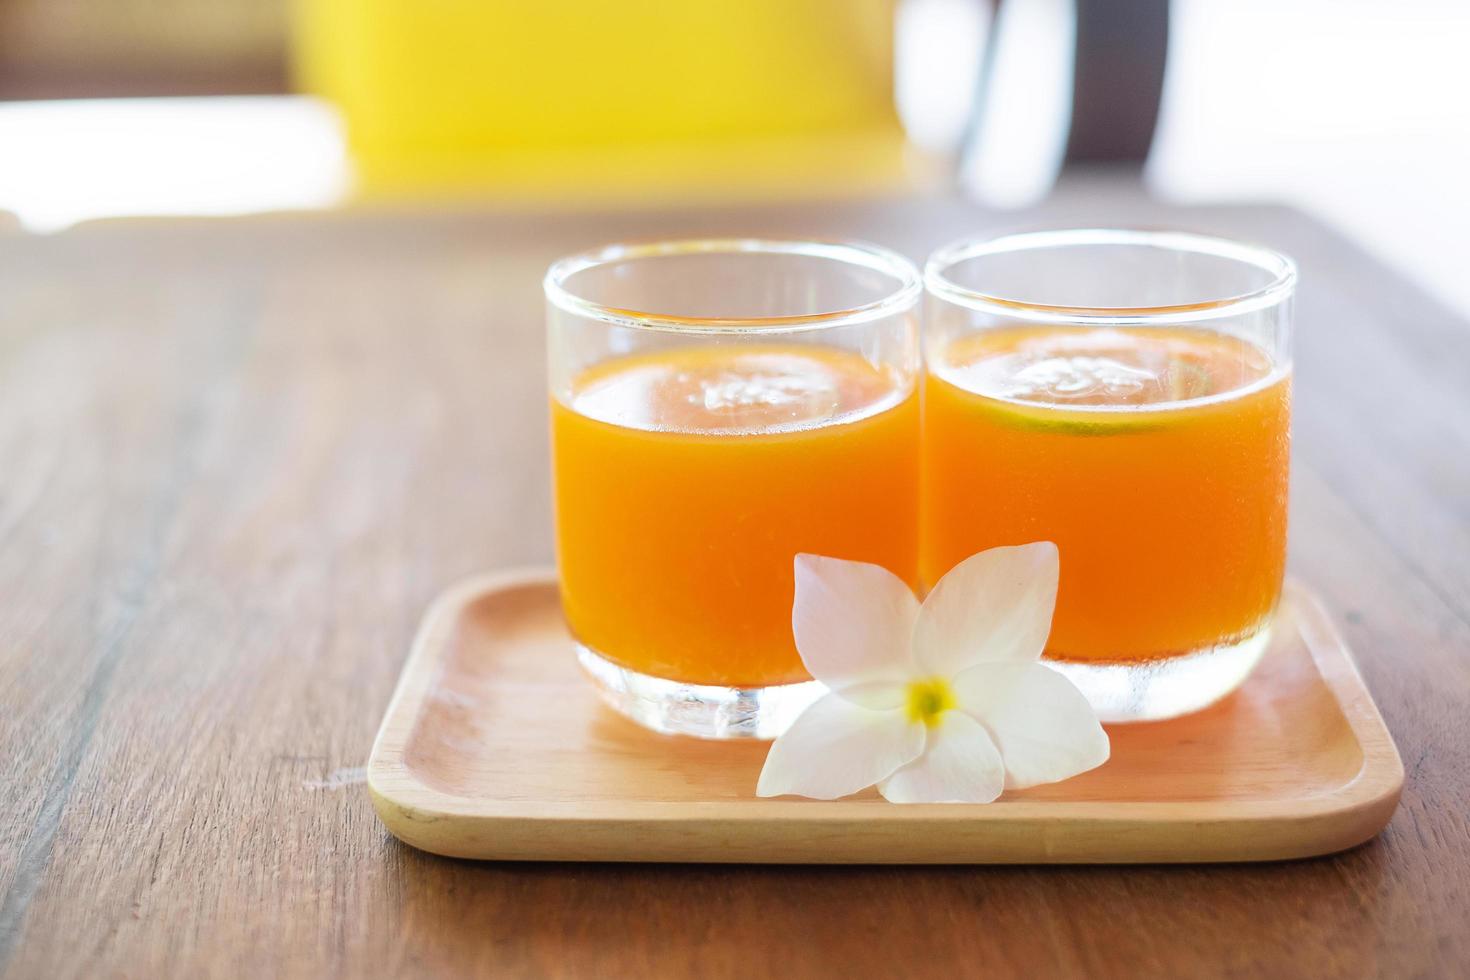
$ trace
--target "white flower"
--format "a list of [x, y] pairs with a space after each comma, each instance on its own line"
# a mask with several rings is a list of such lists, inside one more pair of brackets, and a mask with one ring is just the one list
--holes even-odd
[[1005, 790], [1058, 781], [1098, 766], [1109, 758], [1109, 741], [1088, 702], [1064, 676], [1039, 662], [1050, 629], [1058, 582], [1058, 550], [1050, 541], [984, 551], [955, 566], [935, 587], [921, 606], [902, 580], [880, 566], [806, 554], [796, 556], [793, 632], [807, 671], [831, 690], [810, 706], [772, 746], [758, 781], [759, 797], [793, 794], [820, 799], [844, 797], [874, 784], [892, 802], [991, 802]]

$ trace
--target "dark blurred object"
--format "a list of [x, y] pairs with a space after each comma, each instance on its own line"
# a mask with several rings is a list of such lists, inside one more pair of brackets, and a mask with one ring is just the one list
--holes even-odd
[[1152, 144], [1163, 88], [1168, 42], [1169, 0], [1075, 0], [1077, 14], [1072, 113], [1066, 151], [1066, 163], [1143, 163]]
[[282, 92], [287, 89], [286, 54], [287, 8], [278, 0], [0, 0], [0, 99], [143, 96], [198, 94], [248, 94]]
[[[1161, 104], [1168, 48], [1169, 0], [1072, 0], [1076, 16], [1069, 123], [1063, 166], [1114, 164], [1140, 171], [1150, 151]], [[988, 0], [992, 13], [984, 41], [970, 111], [956, 157], [956, 173], [972, 172], [987, 122], [989, 98], [1001, 49], [1015, 42], [1007, 36], [1005, 17], [1019, 6], [1017, 0]]]

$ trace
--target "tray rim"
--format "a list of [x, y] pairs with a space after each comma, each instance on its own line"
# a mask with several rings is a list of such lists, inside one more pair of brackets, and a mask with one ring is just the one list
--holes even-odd
[[[462, 580], [436, 597], [422, 620], [372, 746], [366, 781], [378, 816], [390, 832], [413, 847], [448, 856], [494, 859], [643, 861], [688, 860], [656, 853], [551, 856], [543, 846], [521, 847], [526, 838], [544, 838], [547, 827], [632, 830], [647, 825], [744, 830], [821, 826], [854, 832], [877, 825], [902, 824], [909, 832], [928, 826], [972, 825], [997, 831], [1042, 831], [1059, 820], [1107, 833], [1147, 832], [1164, 843], [1106, 858], [1048, 858], [1045, 840], [1040, 854], [1027, 857], [953, 857], [941, 863], [1072, 863], [1201, 862], [1286, 859], [1334, 853], [1370, 840], [1384, 828], [1398, 804], [1405, 776], [1401, 758], [1346, 643], [1313, 591], [1292, 577], [1287, 582], [1302, 639], [1363, 753], [1362, 765], [1353, 777], [1329, 792], [1291, 799], [1218, 801], [1004, 801], [999, 807], [934, 804], [876, 807], [871, 802], [782, 799], [754, 801], [497, 801], [454, 795], [421, 782], [407, 765], [405, 750], [437, 674], [437, 664], [461, 609], [486, 592], [533, 586], [555, 586], [554, 568], [530, 566], [481, 573]], [[1264, 822], [1289, 831], [1287, 841], [1270, 853], [1230, 847], [1189, 848], [1193, 839], [1208, 829], [1237, 833]], [[504, 852], [492, 856], [455, 846], [430, 828], [446, 820], [473, 821], [479, 829], [505, 838]], [[881, 854], [856, 860], [838, 857], [827, 863], [937, 863]], [[730, 857], [729, 862], [818, 863], [817, 858]]]

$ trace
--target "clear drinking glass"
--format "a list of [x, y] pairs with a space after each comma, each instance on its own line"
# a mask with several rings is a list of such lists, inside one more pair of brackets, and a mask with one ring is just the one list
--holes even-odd
[[720, 240], [613, 246], [556, 262], [546, 276], [557, 560], [563, 606], [583, 666], [607, 703], [649, 728], [710, 738], [775, 737], [821, 691], [802, 667], [790, 632], [794, 558], [801, 551], [876, 563], [917, 585], [919, 272], [898, 254], [867, 245], [786, 241]]
[[1080, 687], [1106, 721], [1166, 718], [1204, 707], [1239, 686], [1265, 650], [1285, 563], [1290, 432], [1292, 298], [1296, 276], [1292, 261], [1272, 251], [1215, 238], [1170, 232], [1071, 229], [959, 242], [935, 252], [926, 266], [927, 310], [921, 498], [921, 581], [928, 588], [955, 563], [984, 548], [1046, 539], [1059, 545], [1062, 577], [1047, 657]]

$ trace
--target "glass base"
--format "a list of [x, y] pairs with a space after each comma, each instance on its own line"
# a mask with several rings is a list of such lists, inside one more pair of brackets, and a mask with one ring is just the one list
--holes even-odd
[[579, 662], [606, 703], [635, 722], [654, 731], [710, 739], [772, 739], [784, 732], [808, 705], [827, 692], [825, 687], [816, 681], [752, 688], [739, 688], [684, 683], [642, 674], [617, 664], [579, 643], [576, 648]]
[[1086, 696], [1102, 722], [1152, 721], [1172, 718], [1203, 709], [1234, 691], [1248, 676], [1269, 645], [1270, 625], [1240, 642], [1219, 645], [1173, 658], [1131, 663], [1102, 663], [1079, 661], [1047, 660], [1047, 664], [1064, 674]]

